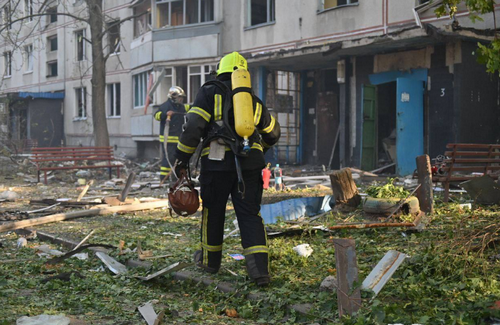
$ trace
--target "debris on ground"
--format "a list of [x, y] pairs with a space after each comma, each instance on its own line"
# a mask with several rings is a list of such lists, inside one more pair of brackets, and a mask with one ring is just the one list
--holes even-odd
[[461, 187], [464, 188], [474, 201], [479, 204], [485, 204], [489, 205], [500, 204], [500, 185], [493, 180], [490, 176], [481, 176], [483, 177], [478, 177], [460, 184]]
[[365, 279], [362, 284], [362, 289], [369, 289], [373, 291], [377, 295], [389, 280], [400, 265], [404, 262], [407, 257], [407, 255], [394, 250], [389, 250]]
[[299, 256], [305, 257], [309, 257], [312, 253], [313, 251], [312, 246], [311, 248], [309, 244], [303, 244], [293, 247], [293, 249]]
[[62, 315], [48, 315], [42, 314], [44, 315], [40, 315], [32, 317], [24, 316], [20, 318], [16, 321], [16, 325], [49, 325], [47, 324], [54, 325], [69, 325], [70, 323], [70, 319]]

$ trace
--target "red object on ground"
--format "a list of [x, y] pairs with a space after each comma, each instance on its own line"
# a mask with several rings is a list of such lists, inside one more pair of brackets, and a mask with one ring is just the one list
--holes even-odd
[[264, 168], [262, 172], [263, 182], [263, 187], [264, 189], [268, 189], [269, 188], [269, 184], [271, 175], [271, 171], [267, 168]]
[[500, 301], [496, 301], [490, 308], [490, 309], [499, 310], [500, 310]]

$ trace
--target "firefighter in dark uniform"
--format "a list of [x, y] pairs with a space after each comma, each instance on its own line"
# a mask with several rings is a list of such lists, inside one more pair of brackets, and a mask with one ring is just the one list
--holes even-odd
[[[155, 119], [160, 122], [159, 140], [161, 146], [162, 158], [160, 170], [160, 180], [163, 180], [169, 173], [171, 169], [171, 164], [175, 163], [175, 152], [185, 119], [185, 115], [189, 110], [190, 106], [187, 104], [182, 104], [186, 96], [184, 90], [177, 86], [169, 88], [168, 100], [160, 106], [158, 110], [154, 115]], [[169, 115], [170, 119], [168, 134], [164, 134], [166, 122]], [[168, 156], [165, 154], [164, 141], [167, 140], [167, 152]]]
[[[220, 129], [225, 112], [229, 112], [227, 120], [234, 126], [234, 113], [231, 92], [208, 82], [199, 91], [191, 109], [186, 116], [187, 120], [178, 143], [174, 171], [177, 175], [188, 166], [189, 161], [201, 139], [204, 140], [201, 155], [201, 171], [200, 175], [201, 197], [203, 204], [201, 232], [201, 249], [194, 253], [195, 264], [210, 273], [218, 273], [221, 263], [226, 204], [229, 196], [231, 195], [241, 234], [241, 241], [249, 276], [259, 287], [270, 283], [267, 238], [263, 221], [260, 212], [263, 187], [261, 172], [265, 165], [264, 152], [276, 143], [280, 136], [280, 126], [259, 98], [252, 96], [254, 130], [251, 146], [246, 157], [238, 157], [239, 164], [235, 159], [235, 155], [229, 145], [222, 143], [222, 150], [216, 146], [221, 144], [220, 139], [207, 142], [214, 129]], [[238, 68], [247, 70], [247, 62], [239, 53], [234, 52], [223, 57], [218, 65], [216, 80], [231, 90], [231, 73]], [[230, 109], [226, 110], [227, 101], [229, 101]], [[239, 167], [240, 177], [238, 177], [237, 166]]]

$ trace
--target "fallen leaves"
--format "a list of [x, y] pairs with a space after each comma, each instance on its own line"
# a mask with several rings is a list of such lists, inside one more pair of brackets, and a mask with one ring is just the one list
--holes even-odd
[[225, 310], [226, 317], [227, 316], [233, 318], [238, 318], [239, 316], [238, 312], [233, 308], [229, 308]]

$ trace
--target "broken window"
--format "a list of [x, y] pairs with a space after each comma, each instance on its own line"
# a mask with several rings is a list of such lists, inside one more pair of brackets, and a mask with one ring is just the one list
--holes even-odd
[[81, 61], [86, 60], [85, 45], [85, 30], [75, 31], [76, 49], [76, 57], [77, 61]]
[[51, 62], [47, 62], [47, 73], [46, 77], [53, 77], [58, 75], [58, 65], [57, 61], [49, 61]]
[[7, 28], [11, 30], [12, 26], [11, 20], [12, 22], [11, 13], [11, 6], [9, 2], [3, 7], [2, 11], [3, 17], [2, 24], [8, 25]]
[[151, 10], [151, 1], [142, 1], [138, 5], [134, 7], [134, 16], [138, 16], [134, 18], [134, 36], [135, 38], [146, 33], [151, 30], [152, 21]]
[[254, 26], [274, 22], [275, 20], [275, 0], [250, 0], [249, 4], [250, 6], [250, 26]]
[[216, 65], [203, 65], [199, 66], [188, 66], [189, 81], [188, 92], [187, 94], [189, 103], [193, 103], [198, 91], [205, 82], [210, 80], [214, 78], [210, 72], [216, 69]]
[[12, 52], [10, 51], [4, 53], [4, 66], [5, 72], [4, 77], [10, 77], [12, 73]]
[[300, 81], [300, 73], [284, 71], [274, 71], [268, 74], [266, 98], [266, 105], [280, 124], [281, 128], [281, 137], [279, 141], [275, 146], [277, 152], [278, 160], [283, 162], [292, 163], [297, 163], [299, 150], [300, 138], [300, 96], [301, 92]]
[[29, 22], [33, 21], [33, 0], [24, 0], [24, 15], [25, 17], [29, 17], [28, 20]]
[[32, 72], [33, 70], [33, 63], [34, 59], [33, 54], [33, 45], [31, 44], [24, 47], [24, 57], [25, 71], [28, 72]]
[[108, 87], [108, 102], [109, 104], [108, 117], [120, 117], [121, 113], [121, 84], [119, 83], [115, 83], [113, 84], [109, 84]]
[[327, 9], [336, 7], [350, 4], [354, 4], [358, 3], [358, 0], [322, 0], [323, 8], [323, 9]]
[[148, 83], [149, 76], [150, 72], [142, 72], [144, 73], [140, 73], [133, 76], [134, 98], [134, 108], [139, 108], [144, 107], [147, 93]]
[[121, 41], [120, 32], [120, 24], [116, 21], [107, 24], [108, 30], [108, 44], [110, 53], [120, 54], [120, 45]]
[[48, 16], [47, 20], [49, 24], [57, 22], [58, 18], [57, 10], [57, 6], [53, 6], [55, 7], [48, 8], [47, 11]]
[[76, 88], [75, 91], [76, 115], [77, 118], [85, 118], [87, 117], [86, 110], [86, 97], [87, 93], [86, 91], [86, 87], [81, 87], [83, 88]]
[[49, 51], [57, 51], [58, 49], [58, 39], [56, 34], [55, 36], [47, 37], [47, 42], [49, 46]]
[[157, 27], [159, 28], [191, 24], [196, 24], [206, 22], [214, 21], [214, 0], [176, 0], [172, 1], [166, 0], [156, 0], [157, 10]]

